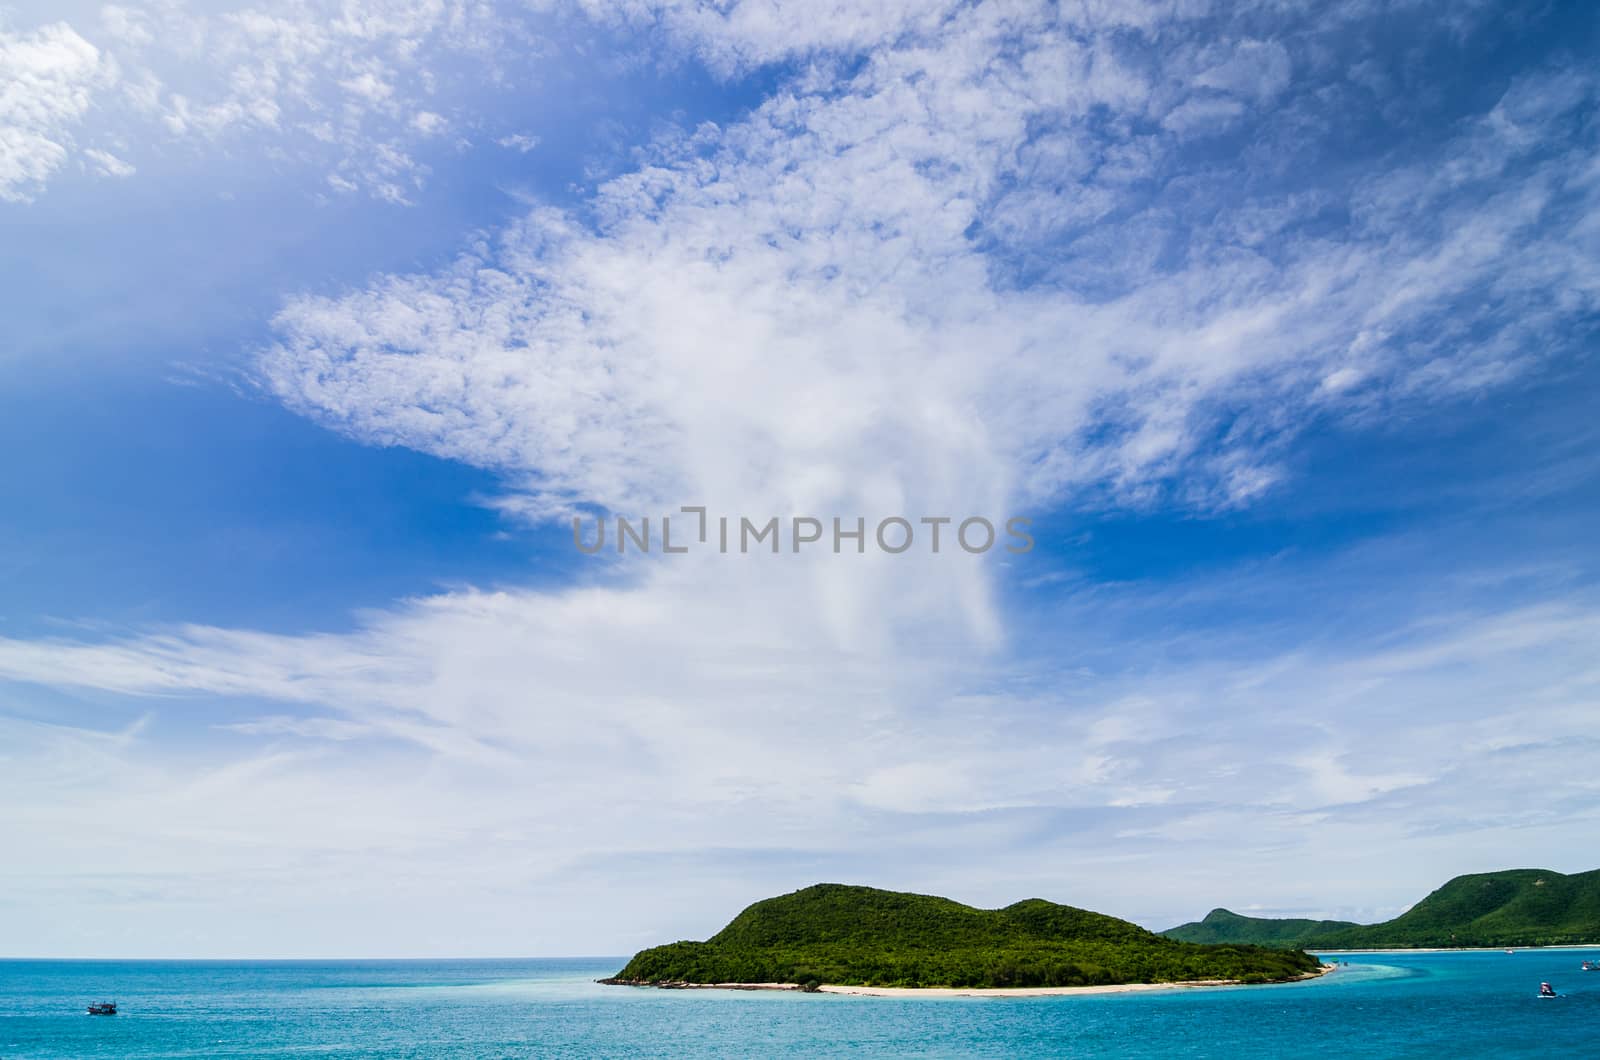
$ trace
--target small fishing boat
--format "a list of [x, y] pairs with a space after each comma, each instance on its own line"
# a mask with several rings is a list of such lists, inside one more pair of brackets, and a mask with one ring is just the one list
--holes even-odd
[[88, 1014], [93, 1015], [117, 1015], [117, 1006], [115, 1002], [103, 1002], [90, 1004], [87, 1009]]

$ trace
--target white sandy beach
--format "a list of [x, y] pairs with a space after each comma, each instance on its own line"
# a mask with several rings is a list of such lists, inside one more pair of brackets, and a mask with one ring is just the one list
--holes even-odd
[[[1200, 980], [1168, 983], [1149, 983], [1061, 987], [980, 988], [907, 988], [822, 985], [819, 992], [848, 995], [885, 997], [1016, 997], [1071, 996], [1214, 988], [1243, 985], [1237, 980]], [[1320, 977], [1335, 971], [1338, 966], [1323, 964], [1319, 971], [1301, 976], [1292, 981], [1301, 981]]]
[[[843, 995], [873, 997], [1031, 997], [1092, 995], [1227, 987], [1243, 985], [1239, 980], [1200, 980], [1195, 981], [1059, 987], [979, 988], [923, 987], [918, 988], [821, 985], [816, 992]], [[801, 987], [791, 983], [729, 983], [707, 984], [674, 983], [660, 985], [663, 989], [779, 990], [796, 991]], [[1300, 976], [1287, 982], [1302, 981], [1320, 977], [1336, 971], [1337, 965], [1325, 964], [1318, 971]]]

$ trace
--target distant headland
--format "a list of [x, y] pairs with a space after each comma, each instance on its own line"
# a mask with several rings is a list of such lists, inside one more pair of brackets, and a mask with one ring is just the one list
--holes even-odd
[[1320, 975], [1329, 968], [1301, 950], [1232, 944], [1205, 945], [1168, 938], [1118, 918], [1032, 898], [997, 910], [981, 910], [945, 898], [837, 884], [820, 884], [751, 905], [705, 942], [681, 941], [640, 951], [616, 976], [600, 981], [613, 985], [823, 990], [858, 993], [921, 992], [1004, 992], [1008, 994], [1285, 982]]
[[1206, 944], [1250, 944], [1293, 949], [1340, 950], [1427, 948], [1525, 947], [1600, 943], [1600, 869], [1572, 875], [1539, 869], [1516, 869], [1454, 877], [1394, 920], [1366, 925], [1344, 921], [1256, 918], [1216, 908], [1202, 920], [1169, 929], [1161, 934], [1175, 940]]

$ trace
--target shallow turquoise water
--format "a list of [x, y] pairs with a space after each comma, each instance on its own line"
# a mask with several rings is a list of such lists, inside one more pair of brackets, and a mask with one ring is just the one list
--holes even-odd
[[[1593, 1054], [1600, 1034], [1600, 973], [1579, 972], [1579, 962], [1600, 952], [1565, 950], [1486, 953], [1348, 955], [1349, 966], [1322, 980], [1280, 986], [1166, 993], [1020, 999], [879, 999], [781, 993], [646, 990], [598, 986], [591, 981], [620, 967], [620, 959], [408, 962], [75, 962], [0, 961], [0, 1058], [310, 1057], [883, 1056], [1227, 1057], [1231, 1060], [1284, 1057], [1315, 1049], [1372, 1057], [1536, 1057]], [[115, 998], [123, 1010], [117, 1017], [88, 1017], [84, 1005]], [[1550, 1002], [1535, 998], [1536, 985], [1547, 978], [1568, 996]]]

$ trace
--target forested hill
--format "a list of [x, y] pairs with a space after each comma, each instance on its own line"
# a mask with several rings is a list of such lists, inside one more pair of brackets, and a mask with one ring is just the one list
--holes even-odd
[[1203, 921], [1182, 925], [1162, 933], [1171, 938], [1195, 941], [1248, 943], [1318, 949], [1514, 946], [1600, 943], [1600, 870], [1571, 875], [1540, 869], [1517, 869], [1455, 877], [1400, 916], [1380, 924], [1362, 925], [1335, 922], [1252, 918], [1216, 910]]
[[1194, 943], [1243, 943], [1268, 946], [1293, 946], [1303, 939], [1359, 927], [1356, 923], [1348, 921], [1249, 917], [1219, 908], [1209, 913], [1203, 920], [1176, 927], [1161, 933], [1167, 937]]
[[944, 898], [835, 884], [821, 884], [753, 904], [706, 942], [678, 942], [641, 951], [609, 982], [635, 984], [684, 983], [815, 983], [874, 986], [938, 986], [971, 987], [1063, 986], [1219, 979], [1260, 982], [1288, 979], [1317, 970], [1317, 960], [1301, 952], [1235, 945], [1203, 946], [1168, 939], [1117, 918], [1033, 898], [998, 910], [981, 910]]

